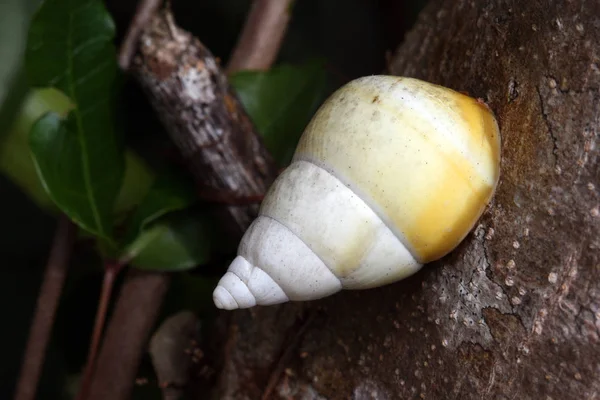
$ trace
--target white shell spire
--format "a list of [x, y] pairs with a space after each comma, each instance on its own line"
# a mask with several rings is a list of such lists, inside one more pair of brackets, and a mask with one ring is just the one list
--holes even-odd
[[480, 101], [449, 89], [415, 79], [389, 76], [369, 76], [352, 81], [334, 93], [318, 110], [301, 137], [291, 164], [275, 181], [264, 198], [258, 217], [243, 236], [237, 256], [213, 293], [215, 305], [227, 310], [286, 302], [319, 299], [344, 289], [365, 289], [392, 283], [415, 273], [426, 263], [441, 258], [457, 247], [477, 222], [494, 193], [499, 178], [500, 158], [500, 133], [493, 113]]

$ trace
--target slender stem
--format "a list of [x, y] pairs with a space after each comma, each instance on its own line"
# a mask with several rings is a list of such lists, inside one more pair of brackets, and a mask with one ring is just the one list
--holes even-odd
[[31, 400], [35, 398], [39, 380], [55, 316], [67, 273], [68, 265], [73, 245], [76, 228], [65, 215], [58, 220], [58, 225], [48, 260], [44, 277], [38, 298], [36, 309], [22, 363], [19, 379], [15, 393], [14, 400]]
[[231, 74], [237, 71], [250, 69], [257, 70], [267, 70], [272, 65], [276, 58], [283, 40], [289, 21], [294, 0], [255, 0], [253, 4], [243, 29], [237, 42], [226, 70], [227, 74]]
[[[150, 93], [149, 98], [154, 100], [154, 107], [164, 123], [179, 140], [174, 140], [180, 151], [186, 154], [198, 144], [198, 131], [193, 129], [179, 131], [172, 126], [197, 126], [186, 122], [200, 120], [213, 131], [220, 130], [227, 132], [226, 140], [216, 158], [211, 154], [217, 154], [211, 146], [199, 146], [197, 154], [193, 158], [185, 160], [189, 168], [199, 181], [235, 182], [235, 186], [243, 189], [240, 193], [262, 193], [275, 175], [275, 164], [259, 140], [248, 117], [231, 91], [222, 70], [208, 71], [213, 75], [211, 93], [219, 93], [206, 110], [206, 104], [202, 103], [202, 115], [178, 112], [184, 108], [189, 111], [189, 105], [181, 89], [179, 73], [186, 73], [186, 60], [194, 60], [194, 65], [218, 65], [218, 63], [198, 63], [198, 60], [215, 60], [201, 44], [188, 33], [180, 29], [175, 30], [169, 12], [165, 11], [144, 24], [142, 39], [129, 39], [135, 48], [121, 48], [122, 60], [131, 61], [131, 55], [139, 51], [140, 58], [134, 57], [131, 68], [126, 68], [127, 62], [121, 62], [121, 66], [135, 76]], [[107, 327], [97, 362], [90, 373], [93, 377], [86, 383], [89, 396], [88, 400], [122, 400], [130, 398], [136, 371], [170, 283], [170, 275], [165, 273], [137, 271], [132, 269], [127, 276]], [[219, 216], [224, 224], [245, 230], [252, 219], [254, 208], [227, 207]], [[268, 1], [273, 4], [280, 2], [290, 6], [291, 0]], [[174, 75], [155, 77], [156, 72], [168, 72]], [[170, 68], [152, 68], [147, 66], [168, 65]], [[271, 51], [278, 52], [281, 39]], [[266, 68], [276, 58], [273, 54]], [[285, 10], [285, 27], [289, 16]], [[137, 28], [133, 27], [129, 32], [135, 32]], [[145, 42], [144, 37], [154, 39]], [[163, 27], [165, 18], [169, 22]], [[142, 42], [149, 46], [138, 46]], [[195, 167], [203, 164], [204, 169]], [[194, 105], [194, 110], [201, 109]]]
[[170, 282], [170, 274], [164, 273], [138, 270], [131, 268], [127, 273], [111, 314], [111, 318], [105, 329], [103, 341], [97, 360], [87, 400], [126, 400], [131, 399], [135, 378], [141, 358], [147, 350], [148, 339], [152, 329], [155, 325]]
[[118, 274], [123, 269], [123, 264], [116, 262], [106, 262], [105, 269], [100, 299], [97, 312], [93, 331], [91, 344], [89, 350], [87, 362], [84, 370], [82, 382], [76, 400], [83, 400], [87, 399], [96, 361], [109, 304], [115, 281]]

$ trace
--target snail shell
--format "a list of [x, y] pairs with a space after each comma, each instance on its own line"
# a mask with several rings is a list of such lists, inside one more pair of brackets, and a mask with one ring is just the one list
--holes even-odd
[[500, 150], [500, 134], [494, 115], [485, 105], [472, 98], [449, 89], [411, 78], [387, 76], [370, 76], [354, 80], [338, 90], [321, 106], [301, 137], [290, 166], [276, 179], [263, 201], [259, 214], [241, 240], [236, 257], [214, 291], [213, 298], [217, 308], [232, 309], [322, 298], [344, 289], [364, 289], [385, 285], [412, 275], [426, 263], [439, 259], [454, 249], [472, 229], [493, 195], [499, 178]]

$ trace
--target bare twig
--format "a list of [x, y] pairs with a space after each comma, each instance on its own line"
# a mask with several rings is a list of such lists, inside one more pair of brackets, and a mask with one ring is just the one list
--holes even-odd
[[107, 263], [105, 267], [104, 275], [100, 299], [96, 316], [92, 337], [85, 369], [84, 369], [82, 382], [76, 400], [83, 400], [87, 399], [89, 388], [96, 363], [97, 355], [98, 351], [110, 300], [113, 291], [114, 283], [118, 274], [123, 269], [123, 264], [117, 263]]
[[138, 40], [144, 28], [145, 28], [152, 17], [157, 11], [163, 0], [140, 0], [134, 16], [130, 24], [120, 49], [118, 61], [121, 68], [124, 72], [128, 70], [132, 59], [138, 47]]
[[170, 282], [169, 275], [165, 273], [145, 272], [133, 269], [128, 272], [127, 277], [116, 303], [111, 320], [106, 330], [102, 347], [99, 354], [87, 400], [121, 400], [130, 398], [140, 360], [146, 347], [150, 332], [154, 325]]
[[[153, 16], [148, 24], [144, 24], [144, 30], [136, 46], [141, 45], [129, 71], [139, 82], [148, 95], [156, 111], [179, 150], [203, 193], [215, 193], [217, 198], [231, 196], [243, 198], [260, 198], [277, 174], [276, 165], [262, 144], [249, 118], [228, 83], [225, 75], [210, 52], [194, 37], [176, 26], [169, 11], [165, 10]], [[170, 282], [168, 274], [131, 270], [117, 300], [114, 313], [107, 327], [90, 388], [90, 400], [124, 400], [130, 397], [138, 366]], [[224, 228], [236, 239], [249, 225], [258, 209], [257, 204], [242, 206], [223, 206], [218, 213]]]
[[295, 0], [255, 0], [231, 57], [226, 72], [230, 74], [242, 70], [266, 70], [272, 65], [276, 58], [287, 28], [291, 13], [291, 9]]
[[[261, 197], [277, 174], [276, 164], [263, 145], [251, 121], [212, 54], [198, 39], [176, 26], [169, 10], [163, 10], [150, 24], [142, 37], [139, 55], [133, 62], [132, 71], [146, 93], [171, 138], [178, 148], [188, 168], [194, 176], [199, 192], [234, 198]], [[252, 221], [258, 210], [258, 203], [248, 206], [225, 206], [217, 211], [225, 230], [238, 239]]]
[[30, 330], [30, 334], [24, 355], [19, 380], [15, 394], [15, 400], [31, 400], [35, 398], [39, 379], [45, 357], [47, 346], [52, 329], [56, 311], [64, 283], [74, 240], [76, 228], [66, 216], [62, 216], [59, 220], [57, 229], [49, 257], [45, 274], [38, 298], [36, 310]]

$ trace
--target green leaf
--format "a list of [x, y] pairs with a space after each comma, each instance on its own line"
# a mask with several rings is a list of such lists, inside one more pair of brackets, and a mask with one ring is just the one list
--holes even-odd
[[68, 98], [61, 92], [54, 89], [38, 89], [29, 91], [11, 127], [6, 134], [0, 138], [0, 171], [8, 177], [40, 207], [47, 211], [54, 212], [58, 210], [43, 187], [30, 154], [28, 139], [31, 128], [38, 119], [49, 111], [53, 111], [65, 114], [72, 106]]
[[45, 0], [34, 16], [29, 31], [26, 53], [26, 70], [31, 84], [35, 86], [53, 86], [69, 95], [80, 107], [101, 104], [108, 99], [94, 99], [90, 97], [107, 91], [105, 85], [112, 86], [116, 73], [116, 55], [113, 43], [115, 28], [112, 20], [101, 0]]
[[[52, 88], [30, 90], [25, 99], [16, 117], [12, 127], [5, 136], [0, 136], [0, 172], [7, 176], [19, 187], [40, 207], [49, 212], [58, 212], [57, 208], [42, 185], [31, 156], [29, 144], [29, 134], [33, 125], [40, 117], [51, 111], [61, 114], [66, 114], [73, 106], [68, 98], [61, 92]], [[132, 151], [126, 150], [125, 155], [126, 172], [121, 189], [115, 205], [115, 213], [120, 219], [138, 205], [147, 193], [155, 178], [153, 173], [143, 160]]]
[[[43, 187], [32, 159], [28, 140], [31, 127], [40, 117], [51, 111], [61, 114], [66, 114], [73, 106], [68, 98], [61, 92], [52, 88], [30, 90], [16, 116], [12, 127], [5, 136], [0, 136], [0, 172], [7, 176], [39, 206], [47, 211], [56, 212], [58, 209]], [[136, 154], [126, 149], [125, 156], [126, 171], [122, 186], [115, 205], [115, 214], [121, 217], [139, 204], [148, 191], [155, 178], [148, 165]]]
[[300, 136], [316, 109], [323, 99], [326, 86], [326, 72], [321, 62], [312, 62], [302, 66], [294, 66], [286, 65], [275, 67], [268, 72], [248, 71], [241, 71], [232, 76], [230, 80], [246, 110], [264, 139], [266, 146], [280, 164], [285, 165], [290, 161]]
[[190, 216], [187, 212], [177, 214], [171, 214], [153, 224], [149, 228], [144, 230], [128, 248], [126, 252], [126, 257], [134, 267], [145, 270], [178, 271], [190, 269], [208, 261], [211, 244], [212, 232], [211, 225], [207, 219]]
[[112, 215], [114, 203], [120, 189], [124, 171], [124, 161], [123, 150], [114, 133], [114, 89], [117, 70], [115, 49], [113, 44], [114, 25], [101, 0], [46, 0], [34, 16], [29, 32], [26, 54], [26, 68], [29, 81], [34, 86], [53, 87], [65, 93], [76, 107], [64, 121], [57, 114], [49, 114], [41, 118], [31, 130], [30, 145], [39, 175], [46, 189], [55, 203], [72, 219], [86, 230], [112, 243]]
[[126, 261], [141, 269], [174, 271], [192, 268], [205, 261], [208, 257], [210, 246], [209, 237], [210, 225], [208, 219], [201, 218], [187, 213], [175, 213], [190, 206], [196, 199], [191, 184], [176, 174], [162, 173], [155, 181], [132, 217], [124, 242], [126, 245], [121, 260]]
[[115, 204], [115, 216], [119, 224], [122, 220], [128, 214], [142, 202], [153, 184], [155, 179], [154, 173], [142, 158], [131, 150], [126, 150], [125, 155], [125, 173], [120, 191]]
[[143, 230], [147, 225], [170, 212], [181, 210], [191, 205], [196, 199], [191, 185], [176, 174], [163, 173], [158, 176], [137, 208], [129, 224], [128, 232], [125, 236], [124, 243], [129, 243], [135, 239]]

